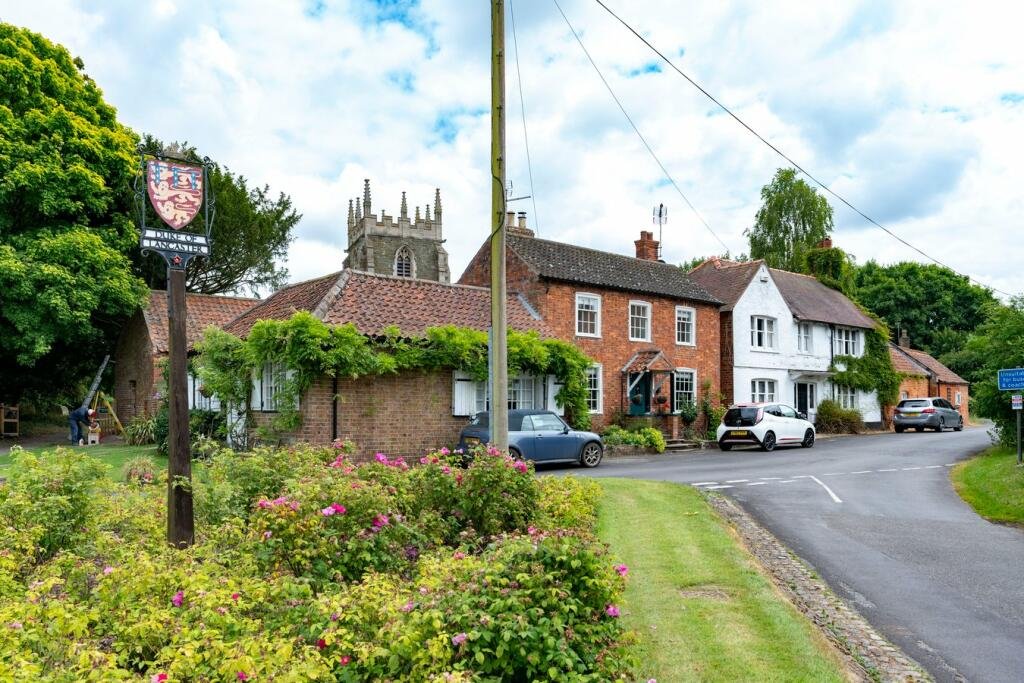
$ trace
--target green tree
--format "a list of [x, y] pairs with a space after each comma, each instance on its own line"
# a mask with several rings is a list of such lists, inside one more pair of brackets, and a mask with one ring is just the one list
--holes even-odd
[[125, 318], [140, 306], [145, 296], [144, 283], [134, 276], [128, 254], [138, 237], [130, 216], [131, 184], [136, 168], [136, 135], [117, 122], [115, 110], [104, 102], [101, 91], [83, 71], [84, 65], [63, 48], [32, 32], [0, 22], [0, 364], [3, 368], [0, 390], [2, 400], [17, 400], [27, 393], [53, 398], [81, 398], [76, 384], [96, 366]]
[[[713, 256], [697, 256], [679, 264], [679, 267], [688, 272], [692, 270], [711, 258], [716, 258]], [[721, 259], [736, 262], [746, 262], [751, 260], [747, 254], [740, 254], [736, 256], [731, 256], [729, 251], [726, 251], [725, 254], [716, 257]]]
[[762, 205], [756, 215], [754, 225], [743, 232], [749, 239], [750, 255], [753, 259], [763, 259], [771, 267], [797, 272], [804, 272], [806, 252], [831, 235], [833, 227], [833, 213], [828, 201], [817, 193], [811, 186], [797, 177], [796, 169], [779, 169], [770, 183], [761, 189]]
[[951, 334], [971, 332], [986, 319], [986, 307], [996, 301], [988, 289], [972, 284], [969, 279], [941, 266], [911, 262], [904, 262], [886, 266], [870, 261], [857, 269], [854, 276], [855, 298], [883, 319], [896, 335], [900, 329], [907, 331], [912, 345], [938, 357], [950, 351]]
[[[294, 209], [290, 197], [280, 192], [275, 199], [268, 186], [251, 187], [244, 176], [234, 174], [226, 167], [214, 164], [210, 173], [210, 189], [215, 198], [216, 213], [211, 234], [211, 253], [209, 258], [192, 259], [187, 268], [186, 285], [187, 291], [206, 294], [277, 289], [287, 282], [288, 270], [276, 263], [285, 257], [292, 237], [292, 230], [302, 217]], [[136, 251], [135, 260], [143, 277], [152, 288], [161, 289], [166, 287], [166, 267], [162, 258], [157, 255], [143, 256]], [[186, 143], [172, 145], [169, 149], [177, 156], [199, 163], [202, 157], [195, 148]], [[164, 143], [147, 134], [143, 142], [143, 149], [150, 153], [165, 151]], [[205, 231], [204, 215], [201, 210], [191, 225], [197, 230]], [[147, 202], [147, 224], [159, 220]]]

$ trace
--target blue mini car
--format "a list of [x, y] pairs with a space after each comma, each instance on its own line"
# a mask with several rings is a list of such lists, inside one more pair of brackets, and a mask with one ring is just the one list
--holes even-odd
[[[599, 435], [589, 432], [574, 430], [552, 411], [520, 409], [509, 411], [509, 450], [513, 456], [542, 463], [578, 463], [585, 467], [595, 467], [600, 464], [603, 454], [603, 444]], [[466, 451], [477, 445], [489, 443], [490, 439], [488, 413], [482, 412], [474, 416], [470, 424], [462, 430], [458, 447]]]

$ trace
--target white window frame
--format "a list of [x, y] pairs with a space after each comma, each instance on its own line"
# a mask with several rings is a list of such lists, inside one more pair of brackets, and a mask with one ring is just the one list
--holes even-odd
[[[577, 292], [575, 298], [575, 331], [576, 336], [582, 337], [601, 338], [602, 309], [602, 300], [600, 295], [584, 292]], [[596, 306], [594, 310], [595, 316], [595, 332], [580, 332], [580, 318], [581, 304], [583, 299], [589, 299], [596, 302]]]
[[[697, 316], [695, 308], [684, 306], [675, 306], [675, 326], [676, 344], [686, 346], [696, 346], [696, 324]], [[681, 338], [681, 323], [685, 324], [682, 318], [682, 314], [689, 314], [688, 324], [689, 328], [689, 340], [687, 341]]]
[[833, 400], [845, 409], [850, 409], [859, 410], [859, 399], [858, 392], [855, 388], [845, 385], [833, 384]]
[[679, 412], [682, 402], [680, 396], [678, 381], [683, 375], [690, 374], [692, 398], [690, 402], [694, 405], [697, 405], [698, 395], [697, 371], [692, 368], [676, 367], [672, 377], [672, 396], [674, 412]]
[[808, 322], [799, 322], [797, 325], [797, 342], [798, 352], [806, 354], [813, 354], [813, 324]]
[[[279, 408], [275, 395], [280, 384], [294, 377], [294, 371], [287, 368], [284, 364], [268, 362], [262, 368], [253, 372], [251, 387], [250, 408], [258, 412], [278, 412]], [[300, 398], [296, 397], [294, 408], [300, 409]]]
[[777, 402], [778, 383], [777, 380], [768, 378], [756, 378], [751, 380], [751, 401], [754, 403], [773, 403]]
[[954, 407], [961, 406], [962, 406], [962, 394], [959, 390], [955, 392], [955, 400]]
[[[778, 327], [776, 318], [768, 316], [759, 316], [755, 315], [750, 317], [750, 334], [751, 348], [757, 350], [775, 350], [777, 346]], [[759, 337], [765, 343], [758, 344]], [[759, 330], [758, 323], [764, 323]]]
[[[593, 364], [587, 371], [587, 387], [588, 395], [587, 399], [588, 411], [591, 414], [603, 414], [603, 366], [600, 364]], [[596, 390], [596, 408], [591, 407], [591, 398]], [[596, 388], [591, 386], [591, 379], [596, 378]]]
[[[630, 341], [637, 341], [650, 342], [652, 338], [652, 306], [649, 302], [637, 300], [631, 300], [629, 303], [627, 324], [628, 326], [628, 337]], [[633, 323], [634, 317], [644, 320], [645, 336], [642, 337], [634, 336], [633, 331], [634, 326]], [[645, 312], [644, 316], [634, 316], [633, 310], [634, 306], [642, 307]]]
[[841, 327], [836, 327], [834, 331], [834, 354], [838, 356], [845, 356], [860, 357], [861, 337], [860, 330], [855, 328]]

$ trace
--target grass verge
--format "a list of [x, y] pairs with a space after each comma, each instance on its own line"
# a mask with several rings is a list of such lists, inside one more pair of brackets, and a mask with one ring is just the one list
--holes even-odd
[[840, 681], [849, 680], [837, 654], [813, 625], [782, 597], [761, 572], [727, 526], [694, 489], [676, 484], [607, 478], [600, 481], [605, 493], [600, 509], [598, 533], [610, 545], [615, 557], [631, 568], [622, 615], [626, 625], [638, 634], [643, 679], [654, 678], [661, 683], [680, 681]]
[[[143, 456], [150, 456], [159, 468], [167, 467], [167, 458], [156, 455], [156, 445], [132, 446], [120, 444], [113, 445], [99, 445], [84, 447], [79, 447], [89, 455], [96, 458], [109, 465], [108, 477], [115, 480], [123, 480], [123, 474], [126, 463], [136, 457]], [[0, 458], [0, 476], [4, 476], [11, 463], [11, 458], [9, 454], [2, 454]], [[56, 446], [42, 446], [24, 449], [36, 454], [54, 450]]]
[[1016, 454], [1013, 449], [1002, 447], [993, 447], [970, 459], [959, 464], [952, 470], [951, 477], [956, 491], [978, 514], [992, 521], [1015, 524], [1024, 526], [1024, 468], [1016, 466]]

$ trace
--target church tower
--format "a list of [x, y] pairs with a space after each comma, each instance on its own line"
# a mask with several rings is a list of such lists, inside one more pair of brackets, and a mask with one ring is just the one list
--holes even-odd
[[372, 211], [369, 179], [365, 179], [362, 200], [349, 200], [348, 213], [348, 248], [343, 267], [375, 273], [450, 283], [447, 251], [443, 248], [442, 227], [442, 209], [439, 189], [435, 190], [434, 206], [426, 205], [423, 218], [420, 214], [420, 207], [416, 205], [414, 218], [410, 220], [405, 192], [402, 192], [400, 211], [397, 219], [381, 211], [379, 219]]

